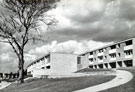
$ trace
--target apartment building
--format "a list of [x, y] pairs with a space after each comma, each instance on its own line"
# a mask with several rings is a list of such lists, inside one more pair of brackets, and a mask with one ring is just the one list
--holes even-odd
[[120, 42], [114, 43], [110, 45], [104, 46], [104, 47], [93, 50], [90, 51], [82, 54], [79, 56], [86, 56], [89, 61], [89, 67], [91, 68], [98, 69], [105, 68], [103, 69], [109, 68], [113, 68], [126, 67], [135, 66], [135, 38], [130, 38], [132, 39], [128, 39]]
[[34, 77], [41, 77], [43, 75], [63, 75], [72, 73], [85, 68], [88, 67], [89, 63], [89, 62], [86, 56], [79, 56], [75, 54], [71, 54], [59, 53], [51, 53], [47, 54], [36, 60], [35, 61], [28, 65], [27, 70], [28, 75], [32, 75]]

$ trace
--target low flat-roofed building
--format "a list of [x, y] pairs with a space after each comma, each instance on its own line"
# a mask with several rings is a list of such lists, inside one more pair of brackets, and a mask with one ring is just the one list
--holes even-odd
[[88, 52], [81, 54], [79, 55], [82, 56], [86, 56], [89, 61], [89, 67], [92, 68], [99, 68], [97, 69], [105, 68], [103, 69], [108, 68], [113, 68], [126, 67], [135, 66], [135, 38], [130, 38], [132, 39], [129, 39], [119, 42], [108, 45], [97, 49], [92, 50]]
[[75, 54], [71, 54], [59, 53], [53, 53], [55, 52], [47, 54], [40, 58], [28, 65], [27, 69], [27, 73], [33, 75], [33, 77], [41, 77], [43, 75], [63, 75], [72, 73], [82, 69], [87, 68], [89, 64], [88, 65], [88, 61], [86, 57], [84, 56], [79, 56]]

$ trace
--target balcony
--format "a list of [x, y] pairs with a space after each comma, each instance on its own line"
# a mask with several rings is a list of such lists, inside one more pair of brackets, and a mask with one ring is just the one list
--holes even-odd
[[93, 62], [89, 62], [89, 65], [93, 65]]
[[125, 58], [132, 58], [134, 56], [132, 55], [125, 55]]
[[103, 62], [103, 60], [98, 60], [99, 63]]
[[45, 66], [50, 66], [50, 63], [46, 63], [48, 64], [45, 64]]
[[103, 54], [105, 53], [102, 52], [98, 53], [98, 56], [103, 56]]
[[110, 58], [110, 61], [112, 61], [116, 60], [116, 58]]
[[133, 49], [133, 45], [127, 45], [129, 46], [125, 46], [124, 49], [124, 50], [128, 50]]
[[116, 53], [116, 49], [112, 49], [108, 51], [110, 52], [108, 53]]
[[89, 55], [88, 58], [93, 58], [93, 55]]

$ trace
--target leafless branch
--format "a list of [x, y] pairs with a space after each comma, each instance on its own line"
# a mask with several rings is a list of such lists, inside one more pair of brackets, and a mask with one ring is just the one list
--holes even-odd
[[[43, 40], [41, 34], [39, 34], [39, 24], [38, 26], [39, 21], [44, 21], [44, 23], [48, 26], [53, 25], [55, 21], [53, 20], [55, 19], [49, 19], [49, 22], [43, 20], [44, 16], [43, 16], [45, 11], [46, 12], [52, 8], [51, 6], [54, 2], [55, 4], [55, 0], [3, 0], [2, 4], [1, 5], [6, 11], [8, 14], [1, 13], [0, 18], [1, 18], [0, 23], [0, 42], [5, 42], [10, 44], [17, 56], [19, 61], [19, 69], [23, 69], [24, 61], [24, 48], [28, 42], [32, 40], [34, 44], [35, 41], [40, 41], [45, 42], [44, 38]], [[36, 34], [32, 35], [31, 36], [31, 32], [36, 32]]]

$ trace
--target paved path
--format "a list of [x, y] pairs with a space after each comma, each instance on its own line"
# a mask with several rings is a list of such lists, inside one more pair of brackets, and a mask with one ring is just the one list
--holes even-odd
[[130, 81], [133, 77], [133, 76], [130, 72], [122, 70], [117, 70], [117, 72], [116, 77], [112, 80], [108, 82], [104, 83], [94, 86], [86, 88], [81, 90], [75, 91], [73, 92], [98, 92], [99, 91], [108, 89], [114, 87], [124, 84]]
[[0, 83], [0, 90], [10, 85], [11, 83], [3, 81]]

